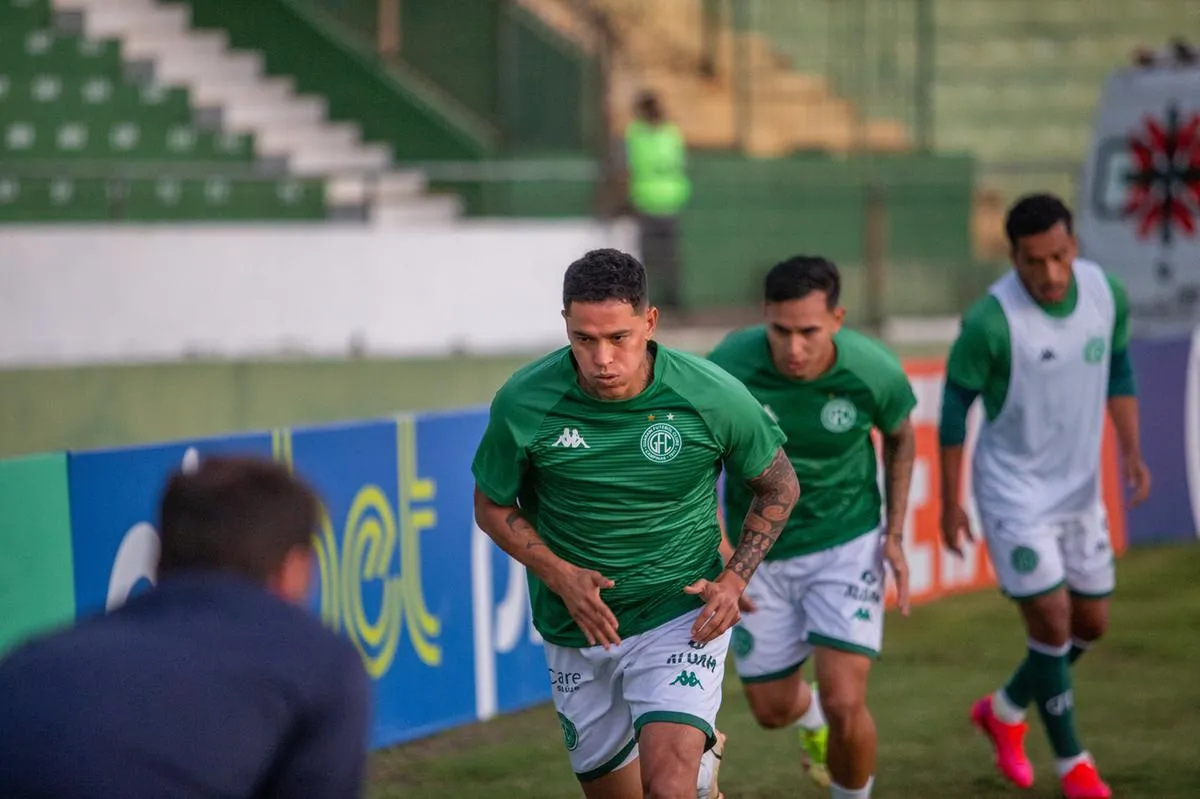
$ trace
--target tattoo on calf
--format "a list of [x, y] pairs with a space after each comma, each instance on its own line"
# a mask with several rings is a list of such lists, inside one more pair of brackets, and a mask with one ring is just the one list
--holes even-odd
[[739, 544], [729, 563], [728, 568], [747, 582], [781, 534], [800, 493], [800, 488], [792, 465], [781, 447], [765, 471], [755, 479], [748, 481], [754, 493], [754, 499], [744, 523]]

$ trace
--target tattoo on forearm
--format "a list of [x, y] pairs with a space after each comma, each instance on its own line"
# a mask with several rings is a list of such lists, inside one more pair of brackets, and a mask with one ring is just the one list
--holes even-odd
[[915, 456], [915, 436], [911, 423], [906, 421], [897, 431], [884, 436], [883, 457], [885, 474], [888, 535], [902, 535]]
[[784, 451], [780, 448], [771, 464], [759, 477], [748, 482], [754, 493], [754, 499], [743, 525], [740, 541], [728, 565], [729, 569], [747, 582], [781, 534], [800, 493], [800, 488], [793, 468]]
[[520, 538], [513, 543], [518, 546], [523, 545], [526, 550], [537, 547], [544, 547], [545, 543], [540, 538], [532, 526], [521, 514], [518, 510], [514, 510], [505, 519], [506, 524], [511, 531]]

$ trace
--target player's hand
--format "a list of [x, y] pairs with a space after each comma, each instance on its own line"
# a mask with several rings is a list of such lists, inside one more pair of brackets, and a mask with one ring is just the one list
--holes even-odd
[[944, 509], [942, 521], [942, 534], [944, 546], [960, 558], [964, 557], [962, 547], [965, 542], [975, 542], [975, 536], [971, 529], [967, 515], [960, 505], [956, 503]]
[[1151, 476], [1150, 471], [1141, 456], [1124, 459], [1124, 467], [1126, 483], [1132, 492], [1130, 503], [1132, 507], [1136, 507], [1148, 498], [1151, 486]]
[[885, 535], [884, 552], [884, 557], [891, 571], [897, 587], [897, 606], [903, 616], [908, 616], [910, 611], [909, 590], [909, 572], [901, 535]]
[[739, 606], [744, 587], [737, 584], [741, 581], [727, 572], [713, 581], [702, 579], [684, 588], [685, 593], [700, 596], [706, 603], [702, 609], [691, 631], [692, 640], [700, 644], [708, 643], [718, 637], [732, 627], [740, 618]]
[[569, 613], [584, 634], [589, 646], [601, 645], [606, 649], [621, 643], [618, 633], [618, 620], [601, 598], [600, 591], [614, 587], [615, 583], [598, 572], [573, 566], [568, 566], [548, 587], [562, 599]]

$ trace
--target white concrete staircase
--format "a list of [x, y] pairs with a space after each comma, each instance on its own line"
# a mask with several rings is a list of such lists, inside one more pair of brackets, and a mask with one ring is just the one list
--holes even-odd
[[291, 78], [267, 76], [260, 53], [231, 49], [225, 31], [192, 30], [189, 7], [180, 3], [163, 4], [152, 0], [52, 0], [56, 13], [81, 12], [84, 35], [91, 39], [119, 39], [126, 63], [148, 65], [156, 85], [187, 88], [199, 117], [215, 121], [224, 132], [253, 134], [257, 158], [266, 163], [283, 163], [291, 176], [327, 178], [326, 202], [333, 207], [368, 206], [370, 220], [381, 225], [428, 224], [454, 221], [461, 213], [461, 201], [455, 196], [427, 196], [424, 176], [418, 172], [393, 170], [390, 146], [363, 142], [358, 124], [328, 121], [325, 98], [298, 94]]

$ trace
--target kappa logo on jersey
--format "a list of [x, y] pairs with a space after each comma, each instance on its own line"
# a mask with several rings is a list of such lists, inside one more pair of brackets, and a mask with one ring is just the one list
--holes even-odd
[[834, 398], [829, 400], [822, 409], [820, 417], [822, 425], [829, 431], [833, 433], [843, 433], [853, 428], [857, 420], [857, 410], [853, 403], [843, 398]]
[[641, 436], [640, 447], [643, 455], [649, 460], [655, 463], [664, 464], [674, 460], [678, 455], [682, 447], [682, 437], [678, 430], [672, 425], [664, 422], [659, 422], [650, 425]]
[[576, 448], [590, 448], [579, 432], [577, 428], [564, 428], [560, 436], [555, 442], [553, 446], [557, 447]]

